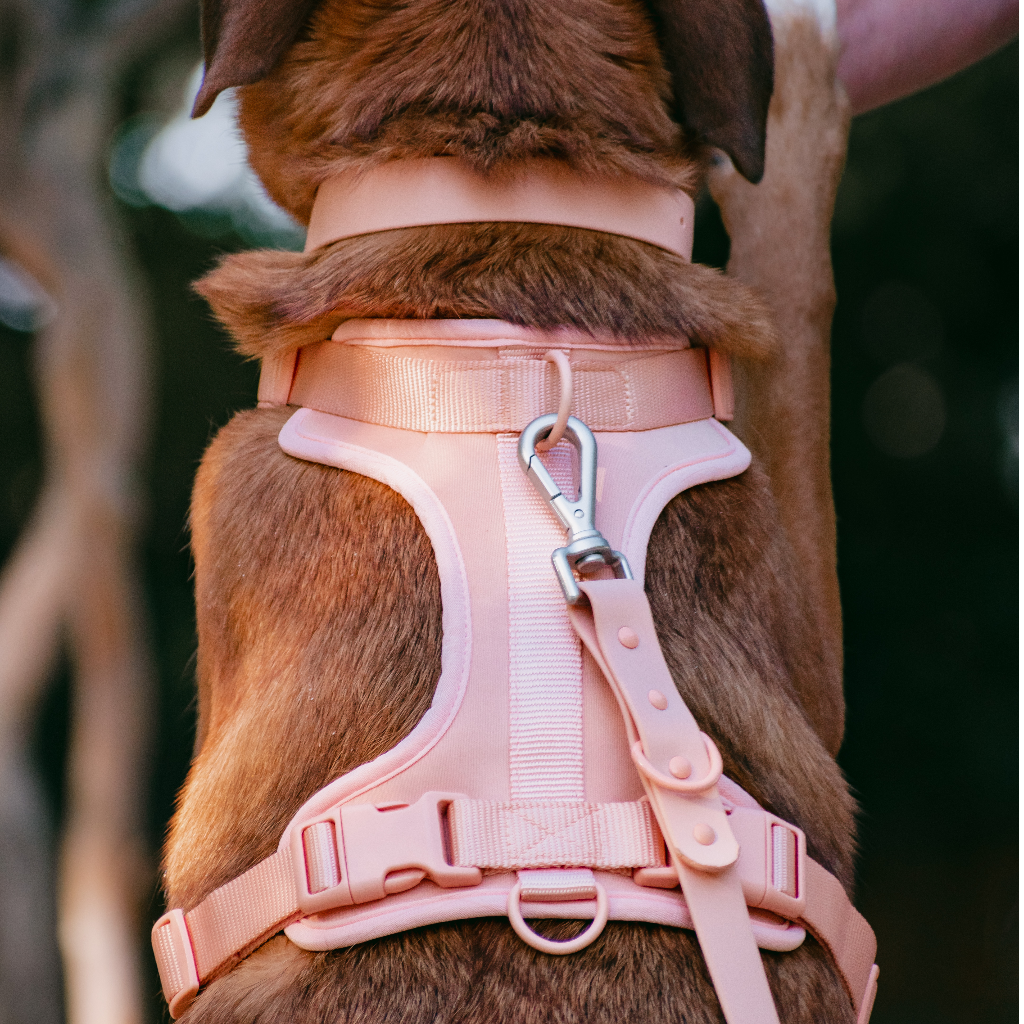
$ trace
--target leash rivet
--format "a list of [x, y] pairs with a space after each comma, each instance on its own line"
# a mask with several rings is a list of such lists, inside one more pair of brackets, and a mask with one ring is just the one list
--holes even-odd
[[678, 779], [687, 779], [692, 773], [692, 765], [690, 761], [682, 756], [675, 756], [670, 761], [668, 766], [671, 774]]
[[712, 845], [716, 839], [716, 834], [712, 828], [705, 823], [700, 823], [694, 827], [693, 832], [694, 839], [700, 844], [706, 846]]
[[653, 689], [648, 694], [649, 703], [659, 710], [665, 710], [669, 704], [664, 694], [657, 690]]
[[639, 643], [639, 639], [636, 633], [628, 627], [624, 626], [619, 629], [617, 635], [619, 642], [625, 647], [629, 649], [635, 649]]

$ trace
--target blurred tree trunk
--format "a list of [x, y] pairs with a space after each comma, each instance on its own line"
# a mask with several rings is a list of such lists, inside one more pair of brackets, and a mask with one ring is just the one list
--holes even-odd
[[36, 509], [0, 580], [0, 920], [0, 1020], [47, 1022], [60, 1020], [60, 968], [53, 950], [47, 818], [27, 756], [32, 720], [63, 643], [72, 666], [73, 682], [65, 828], [60, 847], [58, 918], [68, 1020], [75, 1024], [137, 1024], [144, 1016], [139, 957], [140, 899], [152, 885], [144, 828], [151, 724], [152, 672], [136, 548], [140, 511], [136, 477], [147, 444], [150, 397], [147, 299], [104, 183], [105, 158], [117, 116], [117, 88], [127, 63], [176, 27], [190, 3], [180, 0], [129, 1], [88, 10], [54, 0], [0, 0], [0, 181], [0, 253], [30, 273], [53, 297], [56, 312], [35, 336], [35, 368], [45, 440], [45, 480]]

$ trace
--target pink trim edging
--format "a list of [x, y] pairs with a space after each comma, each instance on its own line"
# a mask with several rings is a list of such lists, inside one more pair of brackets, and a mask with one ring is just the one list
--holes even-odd
[[431, 706], [413, 730], [391, 750], [343, 775], [319, 791], [300, 808], [283, 833], [278, 849], [285, 849], [290, 843], [294, 822], [324, 813], [336, 804], [356, 798], [365, 791], [397, 775], [423, 757], [438, 742], [454, 720], [465, 695], [470, 669], [472, 639], [468, 580], [453, 527], [443, 504], [418, 474], [397, 460], [371, 450], [302, 431], [312, 411], [300, 408], [281, 429], [279, 436], [280, 448], [295, 457], [355, 472], [386, 484], [408, 501], [425, 528], [439, 565], [442, 588], [442, 668]]

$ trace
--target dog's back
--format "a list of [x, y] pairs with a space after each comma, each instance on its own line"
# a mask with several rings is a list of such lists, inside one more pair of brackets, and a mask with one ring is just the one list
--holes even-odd
[[[215, 439], [198, 474], [192, 513], [199, 629], [200, 724], [197, 751], [165, 855], [169, 903], [186, 909], [270, 853], [297, 807], [327, 782], [395, 745], [428, 708], [440, 669], [442, 599], [430, 542], [404, 499], [373, 480], [288, 458], [276, 444], [284, 413], [259, 409], [238, 415]], [[318, 183], [345, 168], [393, 159], [450, 153], [488, 170], [538, 155], [560, 158], [578, 168], [694, 187], [702, 174], [701, 143], [721, 144], [748, 175], [757, 177], [771, 67], [764, 64], [764, 13], [757, 4], [694, 4], [683, 22], [672, 4], [609, 0], [570, 3], [325, 0], [270, 75], [242, 89], [242, 120], [253, 162], [274, 198], [305, 219]], [[259, 356], [326, 338], [347, 317], [489, 317], [542, 328], [570, 325], [642, 345], [650, 336], [674, 336], [756, 358], [776, 343], [762, 305], [734, 281], [637, 241], [582, 230], [540, 225], [476, 225], [414, 228], [336, 242], [310, 254], [252, 253], [228, 258], [200, 287], [246, 352]], [[852, 802], [798, 695], [813, 691], [828, 662], [763, 475], [756, 465], [739, 478], [686, 491], [667, 506], [652, 535], [646, 585], [668, 665], [699, 725], [719, 743], [727, 773], [766, 807], [807, 831], [809, 854], [849, 885], [852, 874]], [[278, 936], [205, 989], [187, 1015], [187, 1021], [621, 1021], [718, 1021], [721, 1014], [693, 933], [652, 925], [612, 923], [592, 946], [570, 957], [549, 957], [523, 945], [504, 921], [482, 920], [434, 926], [328, 953], [308, 953]], [[796, 952], [763, 955], [782, 1021], [852, 1021], [847, 992], [821, 949], [810, 937]], [[231, 84], [213, 56], [207, 82]], [[544, 932], [559, 938], [577, 926], [551, 923]], [[230, 36], [232, 8], [224, 7], [219, 31]]]

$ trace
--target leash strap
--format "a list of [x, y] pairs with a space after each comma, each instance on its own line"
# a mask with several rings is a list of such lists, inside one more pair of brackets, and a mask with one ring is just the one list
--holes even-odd
[[319, 187], [312, 209], [305, 247], [306, 252], [341, 239], [388, 230], [440, 224], [503, 222], [548, 224], [582, 228], [641, 240], [690, 260], [694, 225], [694, 201], [681, 189], [651, 184], [633, 176], [612, 177], [582, 174], [553, 159], [538, 158], [527, 160], [510, 170], [479, 173], [455, 157], [392, 160], [378, 166], [348, 171], [328, 179]]
[[728, 1024], [778, 1024], [778, 1018], [749, 921], [741, 881], [735, 866], [740, 851], [716, 787], [721, 775], [721, 760], [676, 690], [661, 652], [642, 582], [627, 579], [580, 582], [580, 589], [588, 601], [569, 606], [570, 620], [613, 689], [621, 709], [643, 782], [669, 849], [719, 1001]]

